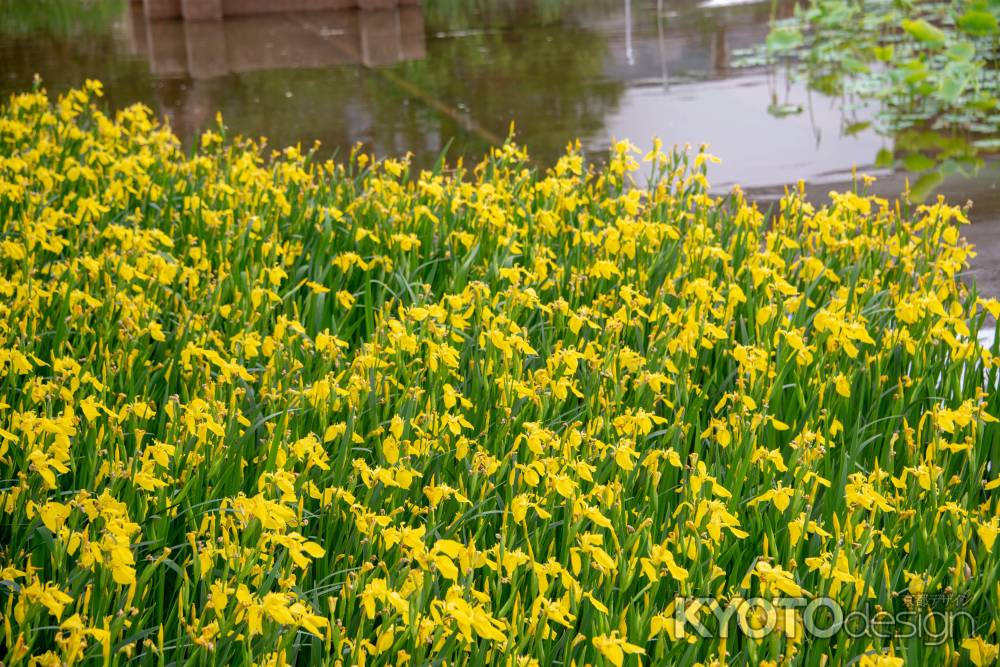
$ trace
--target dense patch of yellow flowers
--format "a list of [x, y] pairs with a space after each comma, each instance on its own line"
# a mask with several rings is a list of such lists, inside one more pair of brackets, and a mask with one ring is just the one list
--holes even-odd
[[[1000, 588], [997, 351], [977, 342], [976, 332], [1000, 307], [958, 280], [972, 251], [958, 234], [964, 211], [941, 202], [919, 207], [846, 191], [817, 209], [794, 188], [767, 217], [736, 190], [725, 198], [709, 195], [705, 151], [640, 154], [622, 141], [604, 168], [587, 167], [575, 146], [550, 170], [538, 171], [511, 141], [476, 165], [413, 173], [407, 159], [375, 162], [357, 151], [340, 164], [291, 148], [278, 152], [210, 130], [191, 154], [140, 105], [108, 115], [95, 103], [100, 83], [51, 100], [40, 90], [12, 97], [0, 116], [0, 651], [4, 664], [505, 664], [846, 664], [990, 664], [996, 657]], [[963, 597], [977, 624], [932, 647], [917, 639], [810, 635], [794, 620], [766, 637], [700, 637], [679, 627], [675, 597], [827, 596], [851, 610], [867, 604], [899, 611], [929, 592]], [[642, 160], [651, 178], [634, 184]]]

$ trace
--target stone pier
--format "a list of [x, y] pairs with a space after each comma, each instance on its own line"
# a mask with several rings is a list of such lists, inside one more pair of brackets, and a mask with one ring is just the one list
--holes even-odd
[[354, 9], [369, 10], [373, 11], [391, 9], [401, 6], [419, 5], [420, 0], [132, 0], [136, 3], [142, 3], [146, 17], [151, 20], [174, 19], [183, 19], [187, 21], [207, 21], [220, 20], [226, 17], [289, 12]]

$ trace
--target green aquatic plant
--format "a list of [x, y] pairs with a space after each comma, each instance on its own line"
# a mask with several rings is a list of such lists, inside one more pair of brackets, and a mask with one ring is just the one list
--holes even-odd
[[105, 31], [121, 14], [128, 0], [0, 0], [0, 35], [13, 35], [28, 36], [40, 33], [67, 35], [87, 34]]
[[[1000, 124], [1000, 71], [997, 66], [1000, 55], [1000, 0], [961, 0], [954, 2], [915, 2], [908, 0], [814, 0], [796, 7], [792, 16], [774, 21], [766, 41], [757, 48], [737, 53], [735, 65], [786, 65], [791, 76], [803, 78], [811, 88], [825, 94], [863, 103], [874, 103], [875, 113], [871, 124], [884, 136], [893, 137], [896, 148], [890, 160], [882, 153], [875, 162], [881, 165], [892, 164], [940, 180], [940, 171], [975, 168], [982, 163], [982, 156], [996, 151]], [[941, 150], [943, 144], [950, 148], [957, 142], [963, 146], [963, 151]], [[906, 144], [907, 137], [920, 137], [921, 144]], [[928, 133], [940, 135], [939, 140], [927, 141]]]

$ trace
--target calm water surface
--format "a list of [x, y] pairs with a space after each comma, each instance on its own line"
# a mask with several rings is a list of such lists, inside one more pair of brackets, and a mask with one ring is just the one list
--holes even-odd
[[[850, 182], [852, 168], [877, 175], [881, 192], [897, 195], [908, 180], [959, 202], [974, 200], [972, 239], [983, 247], [976, 270], [1000, 294], [1000, 221], [1000, 160], [988, 155], [976, 165], [948, 163], [935, 168], [933, 182], [926, 175], [877, 165], [878, 156], [899, 151], [898, 138], [883, 137], [866, 124], [875, 111], [855, 101], [812, 93], [780, 69], [732, 68], [733, 55], [764, 41], [772, 13], [771, 0], [424, 0], [424, 6], [377, 12], [346, 11], [278, 14], [196, 24], [145, 20], [140, 5], [120, 0], [0, 0], [0, 95], [28, 88], [37, 72], [52, 92], [79, 85], [86, 77], [102, 78], [112, 107], [142, 101], [157, 111], [187, 143], [212, 124], [219, 109], [233, 132], [267, 139], [271, 147], [320, 141], [325, 152], [344, 152], [359, 141], [378, 155], [413, 153], [416, 164], [430, 165], [442, 151], [474, 159], [506, 136], [511, 124], [539, 164], [549, 164], [577, 137], [590, 157], [601, 159], [614, 138], [628, 138], [644, 149], [656, 135], [669, 144], [707, 144], [724, 160], [709, 175], [720, 190], [738, 182], [764, 202], [801, 177], [818, 196]], [[788, 15], [794, 3], [780, 0], [774, 7], [778, 15]]]

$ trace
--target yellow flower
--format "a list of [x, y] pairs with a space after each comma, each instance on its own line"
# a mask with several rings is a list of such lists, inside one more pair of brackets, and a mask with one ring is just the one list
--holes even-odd
[[977, 532], [987, 551], [991, 553], [998, 534], [1000, 531], [1000, 520], [995, 515], [989, 523], [979, 522], [977, 528]]
[[154, 321], [149, 324], [148, 328], [150, 337], [154, 340], [160, 342], [166, 341], [166, 337], [163, 331], [162, 327], [159, 323]]
[[961, 646], [968, 652], [969, 658], [977, 667], [985, 667], [993, 664], [996, 660], [1000, 651], [999, 645], [986, 643], [979, 635], [962, 641]]
[[344, 290], [341, 290], [336, 293], [336, 297], [338, 302], [342, 307], [346, 309], [350, 309], [354, 304], [356, 299], [351, 293]]
[[791, 499], [795, 493], [794, 488], [784, 487], [779, 484], [777, 488], [771, 489], [747, 502], [747, 506], [752, 507], [762, 502], [771, 501], [779, 511], [783, 512], [788, 508]]
[[630, 643], [619, 637], [617, 631], [613, 631], [610, 635], [599, 635], [592, 638], [592, 643], [598, 651], [614, 665], [618, 667], [622, 666], [625, 654], [636, 654], [645, 655], [644, 649], [640, 647]]

